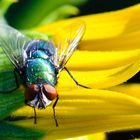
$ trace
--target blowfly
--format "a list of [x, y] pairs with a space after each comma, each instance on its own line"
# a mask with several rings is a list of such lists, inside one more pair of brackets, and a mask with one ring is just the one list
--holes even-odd
[[85, 24], [79, 23], [67, 27], [60, 31], [58, 35], [55, 36], [60, 39], [54, 42], [46, 40], [36, 39], [32, 39], [24, 35], [17, 30], [7, 25], [0, 25], [0, 46], [11, 62], [14, 66], [13, 72], [15, 80], [16, 86], [6, 91], [6, 89], [0, 92], [11, 92], [19, 88], [19, 82], [17, 77], [17, 73], [18, 74], [25, 88], [25, 104], [31, 106], [34, 110], [34, 123], [36, 123], [36, 112], [35, 108], [44, 109], [52, 103], [52, 100], [55, 100], [52, 106], [54, 115], [54, 119], [57, 127], [58, 125], [55, 110], [56, 105], [59, 99], [59, 96], [55, 88], [58, 78], [59, 73], [63, 70], [66, 70], [70, 76], [74, 81], [78, 85], [87, 88], [86, 86], [79, 84], [69, 71], [65, 66], [71, 56], [76, 49], [84, 33], [85, 29]]

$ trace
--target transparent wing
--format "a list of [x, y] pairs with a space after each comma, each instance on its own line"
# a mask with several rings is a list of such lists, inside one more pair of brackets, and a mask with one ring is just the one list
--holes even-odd
[[1, 24], [0, 25], [0, 46], [4, 51], [10, 60], [16, 68], [22, 67], [24, 63], [23, 60], [24, 62], [23, 55], [23, 48], [28, 45], [28, 44], [30, 40], [30, 39], [26, 37], [18, 31], [15, 29], [7, 25]]
[[72, 56], [73, 53], [76, 49], [84, 33], [85, 29], [85, 24], [82, 22], [78, 23], [78, 22], [74, 24], [71, 24], [71, 25], [59, 30], [59, 33], [54, 36], [54, 40], [58, 54], [57, 64], [59, 72], [63, 69], [66, 64], [71, 56]]

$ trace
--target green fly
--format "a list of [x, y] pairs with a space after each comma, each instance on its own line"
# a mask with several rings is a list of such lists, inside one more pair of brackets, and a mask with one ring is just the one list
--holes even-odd
[[[59, 73], [63, 70], [66, 70], [71, 77], [77, 85], [87, 88], [89, 88], [78, 83], [74, 78], [69, 71], [65, 66], [71, 56], [76, 49], [84, 33], [85, 29], [85, 24], [81, 23], [79, 24], [75, 24], [67, 27], [62, 30], [60, 30], [59, 35], [55, 35], [60, 37], [58, 41], [55, 42], [44, 40], [31, 39], [15, 29], [7, 25], [0, 25], [0, 46], [11, 62], [14, 66], [13, 70], [15, 79], [16, 86], [6, 91], [6, 89], [0, 92], [11, 92], [19, 88], [19, 81], [16, 74], [18, 74], [25, 88], [25, 104], [30, 106], [34, 108], [34, 123], [36, 123], [36, 112], [35, 108], [41, 109], [45, 108], [52, 103], [52, 100], [55, 100], [52, 106], [53, 107], [54, 119], [57, 127], [58, 123], [56, 117], [55, 108], [57, 103], [59, 99], [59, 96], [55, 88], [58, 78]], [[4, 87], [0, 87], [0, 89], [4, 89]], [[63, 35], [60, 34], [63, 32]]]

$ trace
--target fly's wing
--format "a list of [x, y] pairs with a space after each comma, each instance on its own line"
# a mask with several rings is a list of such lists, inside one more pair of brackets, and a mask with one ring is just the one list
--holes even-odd
[[85, 29], [85, 24], [82, 22], [78, 23], [76, 23], [66, 27], [67, 28], [64, 28], [60, 30], [59, 29], [59, 33], [55, 35], [54, 40], [58, 54], [57, 58], [57, 62], [55, 63], [57, 63], [58, 71], [60, 72], [64, 67], [76, 49], [84, 33]]
[[23, 66], [24, 62], [22, 61], [24, 61], [23, 54], [24, 54], [23, 47], [24, 49], [26, 45], [27, 46], [30, 40], [30, 39], [26, 37], [18, 31], [15, 29], [7, 25], [0, 24], [0, 47], [3, 49], [5, 53], [16, 68], [19, 68]]

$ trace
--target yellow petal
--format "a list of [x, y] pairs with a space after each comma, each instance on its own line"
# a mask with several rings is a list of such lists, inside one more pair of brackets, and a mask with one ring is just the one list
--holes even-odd
[[[139, 72], [140, 68], [140, 60], [136, 62], [135, 63], [130, 65], [126, 67], [122, 67], [117, 69], [108, 70], [98, 71], [73, 71], [71, 72], [72, 74], [79, 83], [92, 88], [106, 88], [114, 86], [122, 83], [125, 82], [138, 72]], [[75, 83], [74, 82], [65, 71], [60, 75], [60, 77], [58, 81], [58, 87], [63, 88], [64, 86], [68, 88], [73, 87], [75, 87]]]
[[[82, 136], [71, 138], [65, 139], [61, 139], [64, 140], [106, 140], [106, 134], [104, 133], [95, 133], [93, 134]], [[44, 138], [42, 139], [45, 140], [46, 140], [47, 137], [46, 137]]]
[[139, 35], [140, 37], [140, 31], [132, 33], [129, 34], [121, 35], [120, 35], [116, 37], [101, 39], [84, 40], [83, 40], [79, 46], [80, 51], [81, 50], [96, 51], [110, 51], [114, 50], [112, 51], [128, 50], [139, 49], [140, 45], [139, 46], [140, 42]]
[[113, 68], [125, 65], [130, 64], [134, 62], [140, 58], [140, 49], [135, 49], [137, 50], [118, 51], [103, 52], [99, 51], [90, 51], [92, 52], [86, 51], [78, 51], [74, 52], [73, 56], [72, 56], [67, 64], [68, 67], [73, 70], [91, 70], [106, 69]]
[[137, 98], [140, 99], [140, 84], [138, 83], [133, 83], [129, 84], [125, 84], [117, 86], [110, 88], [108, 89], [111, 90], [121, 92], [126, 94]]
[[[56, 31], [56, 27], [58, 28], [62, 28], [76, 21], [80, 20], [85, 22], [87, 26], [87, 29], [85, 34], [84, 39], [88, 40], [105, 38], [117, 36], [126, 32], [124, 32], [128, 26], [126, 26], [133, 16], [138, 19], [140, 16], [139, 14], [135, 15], [140, 11], [140, 4], [133, 6], [125, 9], [111, 12], [104, 13], [91, 15], [87, 16], [83, 16], [69, 19], [68, 20], [64, 20], [47, 25], [46, 25], [36, 28], [36, 30], [43, 32], [50, 31], [48, 32], [55, 33]], [[138, 21], [135, 23], [133, 20], [133, 24], [134, 24], [140, 23], [140, 21]], [[129, 27], [128, 29], [130, 30]], [[135, 28], [136, 30], [136, 27]]]
[[117, 92], [113, 92], [105, 90], [98, 90], [92, 89], [92, 90], [80, 88], [76, 89], [72, 89], [68, 90], [64, 89], [59, 91], [60, 99], [56, 107], [57, 119], [58, 119], [59, 127], [56, 127], [53, 117], [53, 112], [51, 107], [49, 107], [45, 110], [37, 110], [38, 121], [36, 126], [30, 116], [33, 116], [33, 109], [29, 107], [25, 107], [17, 111], [12, 115], [19, 116], [28, 116], [24, 120], [20, 120], [12, 122], [11, 123], [22, 126], [37, 129], [46, 132], [46, 139], [56, 139], [67, 138], [94, 133], [110, 131], [117, 130], [132, 128], [136, 128], [140, 127], [140, 116], [139, 112], [140, 106], [140, 100], [124, 94]]
[[50, 32], [51, 34], [55, 34], [59, 28], [63, 28], [68, 25], [72, 23], [80, 20], [85, 22], [87, 27], [86, 30], [83, 40], [80, 45], [79, 47], [80, 49], [89, 50], [119, 50], [134, 49], [139, 48], [140, 41], [138, 36], [140, 35], [140, 13], [139, 15], [140, 9], [140, 4], [137, 4], [137, 5], [121, 10], [110, 12], [86, 16], [78, 17], [66, 20], [64, 20], [47, 25], [36, 28], [35, 30], [42, 32]]

